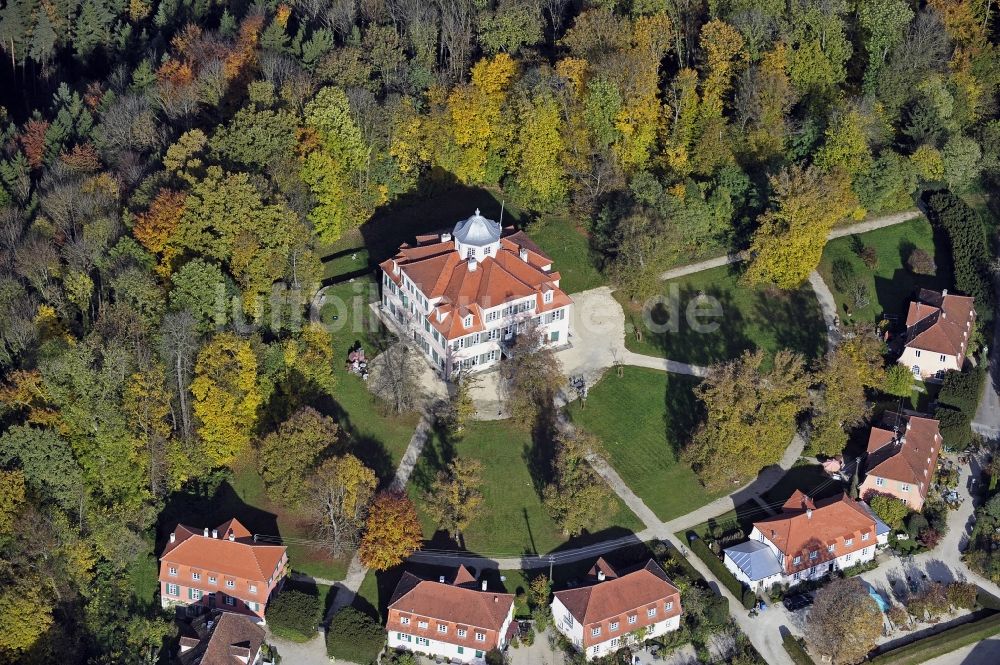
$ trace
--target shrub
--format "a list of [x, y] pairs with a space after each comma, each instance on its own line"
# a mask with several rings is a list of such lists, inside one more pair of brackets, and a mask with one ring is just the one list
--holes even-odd
[[879, 518], [886, 524], [895, 529], [900, 528], [909, 511], [907, 504], [899, 498], [887, 495], [875, 493], [870, 493], [868, 500], [869, 505]]
[[926, 518], [920, 513], [914, 512], [907, 517], [906, 522], [906, 528], [907, 532], [912, 538], [916, 538], [921, 532], [929, 527], [929, 524]]
[[949, 603], [955, 607], [961, 609], [971, 609], [975, 608], [977, 601], [978, 587], [974, 584], [963, 582], [953, 582], [947, 585], [946, 594]]
[[907, 264], [910, 271], [916, 275], [925, 275], [932, 276], [936, 274], [936, 267], [934, 259], [929, 252], [919, 248], [915, 248], [910, 254], [907, 260]]
[[929, 620], [933, 621], [948, 611], [950, 605], [944, 585], [939, 583], [932, 583], [916, 596], [910, 598], [907, 604], [908, 611], [919, 621]]
[[273, 632], [282, 637], [297, 641], [303, 641], [312, 638], [317, 632], [321, 609], [318, 595], [291, 588], [287, 588], [280, 593], [273, 600], [267, 610], [266, 618]]
[[498, 649], [494, 648], [489, 651], [485, 654], [485, 661], [486, 665], [504, 665], [504, 656]]
[[691, 550], [711, 569], [713, 573], [742, 604], [747, 609], [751, 609], [756, 603], [756, 595], [747, 587], [734, 577], [718, 557], [711, 552], [703, 540], [697, 538], [691, 541]]
[[783, 637], [783, 647], [796, 665], [815, 665], [815, 661], [809, 656], [801, 639], [795, 637], [787, 632]]
[[332, 620], [326, 638], [327, 652], [330, 657], [366, 665], [375, 661], [384, 646], [386, 635], [380, 623], [365, 613], [353, 607], [348, 607], [335, 614]]
[[933, 549], [940, 542], [941, 534], [935, 529], [928, 527], [920, 532], [919, 537], [920, 542], [928, 549]]
[[879, 262], [878, 254], [874, 247], [868, 246], [864, 246], [859, 253], [860, 258], [869, 269], [874, 271], [878, 268]]
[[852, 263], [845, 259], [841, 258], [834, 261], [831, 268], [831, 275], [834, 288], [843, 293], [847, 293], [857, 280], [857, 276]]

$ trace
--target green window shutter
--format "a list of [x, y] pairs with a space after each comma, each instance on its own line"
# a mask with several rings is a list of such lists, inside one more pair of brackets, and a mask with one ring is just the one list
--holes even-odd
[[192, 588], [188, 587], [187, 592], [188, 590], [188, 598], [189, 600], [193, 600], [193, 592]]
[[462, 654], [464, 654], [464, 647], [460, 646], [458, 646], [457, 649], [457, 653], [461, 655]]

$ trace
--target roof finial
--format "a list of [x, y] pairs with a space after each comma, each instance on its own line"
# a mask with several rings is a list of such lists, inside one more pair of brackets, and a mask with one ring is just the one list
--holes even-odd
[[480, 216], [480, 209], [478, 208], [476, 208], [475, 212], [475, 216]]

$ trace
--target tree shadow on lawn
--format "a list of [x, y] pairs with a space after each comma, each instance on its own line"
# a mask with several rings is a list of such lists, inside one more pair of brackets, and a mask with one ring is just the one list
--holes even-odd
[[820, 357], [826, 349], [827, 338], [824, 321], [812, 288], [805, 285], [796, 291], [763, 290], [757, 293], [754, 305], [755, 315], [772, 333], [774, 341], [774, 351], [787, 349], [803, 354], [808, 361]]
[[846, 489], [841, 481], [827, 476], [820, 465], [814, 464], [808, 464], [791, 467], [774, 486], [762, 495], [763, 500], [774, 509], [780, 511], [780, 504], [784, 503], [796, 490], [801, 491], [814, 499], [821, 499], [835, 496]]
[[411, 473], [409, 483], [423, 493], [430, 491], [439, 471], [445, 470], [456, 458], [456, 443], [461, 437], [452, 433], [446, 422], [439, 418], [434, 418], [431, 427], [429, 437], [421, 451], [421, 454]]
[[[680, 459], [684, 449], [696, 430], [704, 414], [704, 406], [697, 397], [694, 388], [701, 382], [701, 378], [675, 374], [667, 374], [664, 398], [665, 407], [664, 424], [664, 432], [667, 443], [672, 449], [675, 458], [681, 463]], [[666, 432], [674, 432], [674, 437], [666, 436]]]
[[231, 518], [237, 519], [252, 533], [281, 537], [276, 514], [246, 503], [229, 481], [218, 472], [207, 477], [189, 481], [182, 490], [171, 493], [167, 498], [157, 522], [155, 552], [161, 552], [171, 533], [179, 523], [196, 528], [214, 528]]
[[[639, 316], [635, 323], [643, 328], [651, 343], [664, 357], [682, 362], [705, 365], [738, 357], [743, 351], [753, 348], [753, 343], [745, 334], [746, 320], [734, 300], [732, 291], [718, 287], [700, 289], [685, 285], [677, 291], [678, 296], [675, 301], [668, 286], [667, 303], [657, 303], [649, 309], [649, 318], [653, 326], [669, 328], [668, 330], [654, 331], [649, 329], [645, 320]], [[717, 318], [703, 316], [692, 320], [710, 328], [703, 331], [695, 330], [688, 316], [689, 305], [696, 312], [694, 305], [702, 295], [716, 300], [721, 310], [721, 316]]]

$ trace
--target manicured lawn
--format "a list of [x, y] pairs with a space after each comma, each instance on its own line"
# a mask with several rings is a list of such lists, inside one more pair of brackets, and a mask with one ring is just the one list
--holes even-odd
[[[814, 293], [808, 283], [792, 293], [751, 288], [740, 283], [740, 265], [705, 270], [665, 284], [661, 292], [665, 300], [648, 308], [648, 320], [644, 319], [643, 311], [634, 303], [622, 302], [626, 312], [626, 347], [635, 352], [695, 364], [706, 365], [735, 358], [745, 351], [759, 348], [770, 354], [785, 348], [800, 352], [810, 359], [817, 357], [825, 351], [826, 334], [821, 312]], [[688, 317], [688, 313], [709, 312], [711, 301], [698, 299], [701, 294], [714, 298], [718, 305], [719, 316]], [[635, 329], [641, 330], [642, 340], [636, 340]], [[649, 323], [661, 329], [651, 331]], [[700, 333], [696, 327], [707, 326]]]
[[[524, 554], [548, 553], [564, 546], [574, 546], [640, 531], [644, 528], [637, 518], [615, 498], [616, 510], [599, 523], [594, 532], [568, 541], [546, 510], [539, 495], [539, 483], [529, 469], [537, 450], [533, 445], [530, 432], [514, 428], [510, 423], [497, 422], [475, 422], [468, 425], [461, 439], [451, 442], [436, 434], [427, 444], [411, 479], [409, 492], [420, 508], [423, 494], [430, 485], [437, 471], [455, 457], [480, 460], [483, 465], [482, 491], [484, 499], [478, 515], [464, 535], [464, 546], [470, 551], [489, 556], [518, 556]], [[436, 527], [426, 514], [420, 509], [425, 536], [436, 547], [455, 547], [446, 534], [436, 533]]]
[[553, 259], [553, 268], [561, 274], [560, 286], [566, 293], [575, 293], [604, 285], [608, 282], [593, 264], [588, 239], [584, 231], [575, 224], [572, 219], [564, 217], [545, 218], [529, 227], [526, 231], [532, 240]]
[[337, 381], [335, 400], [331, 414], [348, 434], [350, 450], [375, 471], [381, 480], [386, 481], [391, 478], [410, 440], [419, 418], [415, 412], [399, 415], [387, 413], [369, 391], [365, 382], [345, 368], [348, 350], [359, 342], [364, 347], [368, 358], [374, 357], [385, 342], [386, 333], [367, 305], [378, 298], [377, 286], [370, 278], [366, 277], [331, 287], [326, 291], [326, 301], [321, 317], [332, 335], [335, 354], [339, 360], [335, 366]]
[[148, 555], [138, 557], [129, 564], [127, 571], [129, 582], [132, 589], [134, 598], [138, 605], [144, 607], [151, 607], [155, 599], [155, 594], [159, 587], [158, 574], [158, 560], [153, 556]]
[[698, 380], [690, 377], [641, 368], [625, 367], [621, 379], [612, 370], [589, 391], [585, 409], [574, 401], [568, 412], [574, 424], [594, 434], [602, 441], [608, 460], [632, 490], [664, 521], [689, 512], [709, 502], [719, 495], [706, 492], [689, 466], [677, 459], [685, 438], [693, 432], [697, 421], [698, 407], [693, 392]]
[[[828, 243], [824, 251], [819, 270], [824, 280], [833, 293], [841, 320], [845, 322], [855, 321], [874, 322], [884, 313], [890, 316], [904, 317], [910, 300], [919, 288], [947, 289], [951, 281], [951, 271], [946, 254], [937, 250], [931, 225], [924, 216], [904, 223], [852, 237], [839, 238]], [[850, 267], [858, 280], [867, 287], [870, 301], [865, 307], [857, 308], [850, 288], [834, 279], [834, 265], [838, 262]], [[907, 267], [906, 262], [915, 247], [934, 255], [937, 271], [935, 276], [915, 275]], [[874, 248], [879, 259], [875, 269], [868, 268], [856, 251], [859, 245]]]

